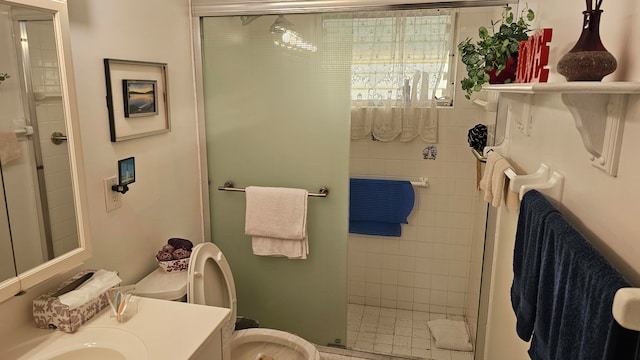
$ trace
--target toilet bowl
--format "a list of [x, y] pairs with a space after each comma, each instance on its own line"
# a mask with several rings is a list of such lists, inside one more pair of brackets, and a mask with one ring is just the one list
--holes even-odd
[[226, 323], [222, 325], [222, 335], [223, 347], [232, 360], [259, 359], [266, 358], [301, 360], [320, 360], [319, 353], [313, 344], [293, 334], [273, 329], [256, 328], [234, 331], [237, 313], [235, 284], [228, 262], [220, 250], [215, 244], [209, 242], [196, 245], [192, 250], [188, 271], [167, 273], [158, 268], [142, 280], [136, 286], [136, 294], [145, 297], [151, 297], [169, 300], [180, 300], [186, 292], [188, 302], [203, 305], [225, 307], [231, 309], [231, 315]]

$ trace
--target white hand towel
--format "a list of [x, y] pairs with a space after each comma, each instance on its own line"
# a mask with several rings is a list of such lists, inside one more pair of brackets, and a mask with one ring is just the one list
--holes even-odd
[[484, 171], [482, 178], [479, 184], [480, 189], [485, 191], [484, 198], [488, 202], [492, 201], [486, 199], [492, 199], [493, 195], [492, 194], [491, 184], [495, 165], [498, 160], [503, 159], [503, 157], [495, 151], [492, 151], [488, 153]]
[[503, 198], [508, 209], [513, 210], [517, 210], [519, 207], [519, 201], [518, 194], [509, 190], [509, 179], [505, 175], [505, 171], [508, 169], [514, 170], [509, 161], [504, 158], [495, 163], [492, 184], [492, 188], [493, 198], [491, 202], [493, 207], [498, 207], [502, 205]]
[[119, 284], [122, 281], [115, 271], [101, 270], [95, 272], [91, 279], [78, 288], [65, 294], [59, 296], [58, 298], [61, 303], [67, 305], [71, 310], [79, 307], [94, 299], [103, 293], [108, 289]]
[[22, 157], [22, 153], [21, 148], [16, 136], [15, 132], [11, 131], [0, 131], [0, 161], [2, 165], [4, 165], [11, 161], [18, 159]]
[[308, 191], [303, 189], [299, 189], [249, 186], [245, 189], [246, 195], [245, 234], [252, 236], [252, 246], [254, 254], [266, 256], [285, 256], [289, 258], [296, 258], [305, 259], [308, 252], [308, 242], [306, 226]]
[[484, 200], [491, 204], [493, 207], [497, 207], [501, 206], [504, 194], [506, 193], [505, 201], [508, 209], [517, 209], [519, 206], [519, 201], [516, 193], [510, 191], [508, 188], [504, 171], [507, 169], [512, 168], [511, 164], [506, 159], [496, 152], [493, 151], [488, 154], [484, 173], [481, 181], [480, 182], [480, 189], [485, 191], [484, 196]]

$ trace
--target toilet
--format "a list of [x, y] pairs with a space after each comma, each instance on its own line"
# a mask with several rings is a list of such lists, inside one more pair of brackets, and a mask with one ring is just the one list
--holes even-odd
[[255, 328], [234, 331], [237, 313], [235, 284], [228, 262], [218, 247], [214, 243], [206, 242], [193, 246], [190, 263], [187, 271], [166, 273], [160, 267], [136, 284], [136, 292], [137, 296], [179, 301], [184, 299], [185, 293], [188, 303], [231, 308], [231, 315], [228, 321], [222, 325], [222, 335], [223, 347], [228, 359], [234, 360], [257, 359], [268, 359], [317, 360], [321, 359], [319, 353], [313, 344], [293, 334], [273, 329]]

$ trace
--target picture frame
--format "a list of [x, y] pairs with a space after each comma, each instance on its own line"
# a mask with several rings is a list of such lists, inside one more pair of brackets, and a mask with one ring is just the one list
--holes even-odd
[[128, 185], [135, 182], [135, 157], [128, 157], [130, 158], [123, 159], [118, 161], [118, 185]]
[[105, 58], [104, 62], [107, 97], [107, 106], [109, 115], [110, 137], [112, 142], [117, 142], [169, 132], [171, 130], [170, 123], [168, 95], [167, 64], [163, 63], [113, 59]]
[[137, 117], [152, 116], [158, 114], [157, 105], [157, 80], [133, 80], [123, 79], [123, 90], [124, 114], [126, 118]]

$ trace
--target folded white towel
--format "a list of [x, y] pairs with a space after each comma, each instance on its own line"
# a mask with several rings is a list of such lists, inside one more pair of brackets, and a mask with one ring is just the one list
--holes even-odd
[[15, 132], [11, 131], [0, 131], [0, 161], [2, 165], [4, 165], [11, 161], [18, 159], [22, 157], [22, 151]]
[[472, 351], [473, 347], [470, 340], [466, 325], [463, 321], [459, 321], [447, 319], [439, 319], [428, 321], [427, 323], [432, 335], [435, 340], [435, 345], [437, 348], [461, 351]]
[[508, 189], [508, 185], [504, 171], [509, 168], [513, 169], [512, 165], [503, 157], [495, 151], [491, 151], [488, 155], [483, 176], [480, 182], [480, 189], [485, 191], [484, 196], [484, 200], [491, 204], [494, 207], [499, 207], [502, 205], [503, 195], [505, 196], [505, 201], [507, 208], [516, 210], [519, 206], [519, 202], [517, 194]]
[[285, 256], [289, 258], [296, 258], [305, 259], [308, 252], [308, 241], [306, 227], [308, 191], [303, 189], [299, 189], [249, 186], [245, 189], [246, 195], [245, 234], [252, 236], [252, 246], [254, 254], [266, 256]]
[[101, 270], [95, 272], [92, 278], [78, 288], [65, 294], [59, 296], [58, 298], [61, 303], [67, 305], [71, 310], [79, 307], [96, 298], [110, 288], [117, 285], [122, 281], [115, 271]]

